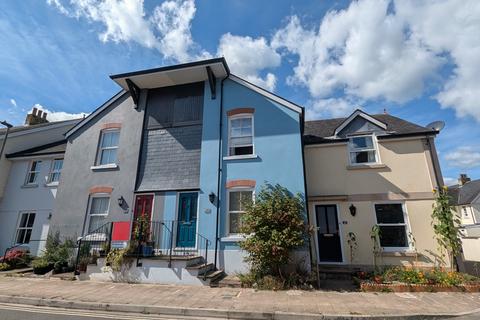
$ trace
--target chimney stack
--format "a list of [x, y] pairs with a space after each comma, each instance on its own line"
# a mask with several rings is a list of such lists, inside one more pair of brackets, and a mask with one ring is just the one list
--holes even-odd
[[462, 186], [468, 182], [472, 180], [466, 175], [468, 174], [460, 174], [460, 176], [458, 180], [459, 185]]
[[48, 121], [46, 118], [47, 114], [35, 107], [33, 107], [32, 112], [26, 116], [25, 125], [29, 126], [43, 123], [47, 123]]

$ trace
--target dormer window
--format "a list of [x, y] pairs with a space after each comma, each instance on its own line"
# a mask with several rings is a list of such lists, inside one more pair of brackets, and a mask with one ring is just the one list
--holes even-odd
[[379, 162], [376, 140], [374, 135], [364, 135], [358, 136], [350, 137], [349, 142], [349, 157], [351, 165], [362, 164], [373, 164]]

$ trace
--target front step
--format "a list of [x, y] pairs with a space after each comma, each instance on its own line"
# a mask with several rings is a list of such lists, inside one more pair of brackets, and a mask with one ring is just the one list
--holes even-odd
[[241, 288], [242, 286], [242, 284], [240, 280], [237, 276], [233, 275], [228, 275], [216, 282], [218, 288]]
[[207, 274], [202, 275], [198, 275], [197, 277], [202, 280], [205, 279], [211, 287], [215, 287], [218, 285], [218, 281], [219, 281], [225, 277], [226, 275], [222, 269], [218, 270], [211, 270], [206, 273]]
[[357, 268], [352, 268], [343, 266], [327, 265], [322, 265], [318, 267], [319, 269], [320, 280], [352, 280], [352, 276], [354, 275], [357, 270], [358, 272]]
[[197, 271], [197, 275], [199, 276], [205, 274], [205, 273], [210, 271], [214, 268], [214, 264], [212, 263], [208, 263], [204, 264], [204, 263], [188, 266], [185, 268], [190, 271]]

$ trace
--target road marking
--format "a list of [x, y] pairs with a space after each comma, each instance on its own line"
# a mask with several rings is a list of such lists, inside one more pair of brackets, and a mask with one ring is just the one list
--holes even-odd
[[202, 320], [215, 319], [219, 318], [208, 318], [167, 315], [159, 315], [139, 314], [135, 313], [129, 314], [115, 312], [74, 309], [70, 309], [47, 307], [24, 305], [0, 303], [0, 310], [18, 311], [39, 314], [37, 313], [46, 314], [59, 315], [83, 317], [124, 320], [167, 320], [189, 319], [193, 320], [200, 319]]

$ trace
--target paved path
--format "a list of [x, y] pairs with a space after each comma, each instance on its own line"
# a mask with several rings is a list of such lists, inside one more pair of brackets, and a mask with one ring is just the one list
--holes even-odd
[[220, 288], [162, 285], [131, 284], [117, 283], [105, 283], [85, 281], [73, 281], [4, 277], [0, 277], [0, 296], [9, 296], [68, 301], [113, 304], [158, 306], [174, 308], [206, 309], [251, 312], [275, 313], [275, 312], [354, 316], [367, 315], [394, 315], [398, 316], [418, 314], [428, 315], [441, 314], [455, 314], [465, 312], [480, 311], [480, 294], [448, 293], [360, 293], [354, 292], [344, 293], [340, 292], [300, 291], [256, 291], [252, 289]]

